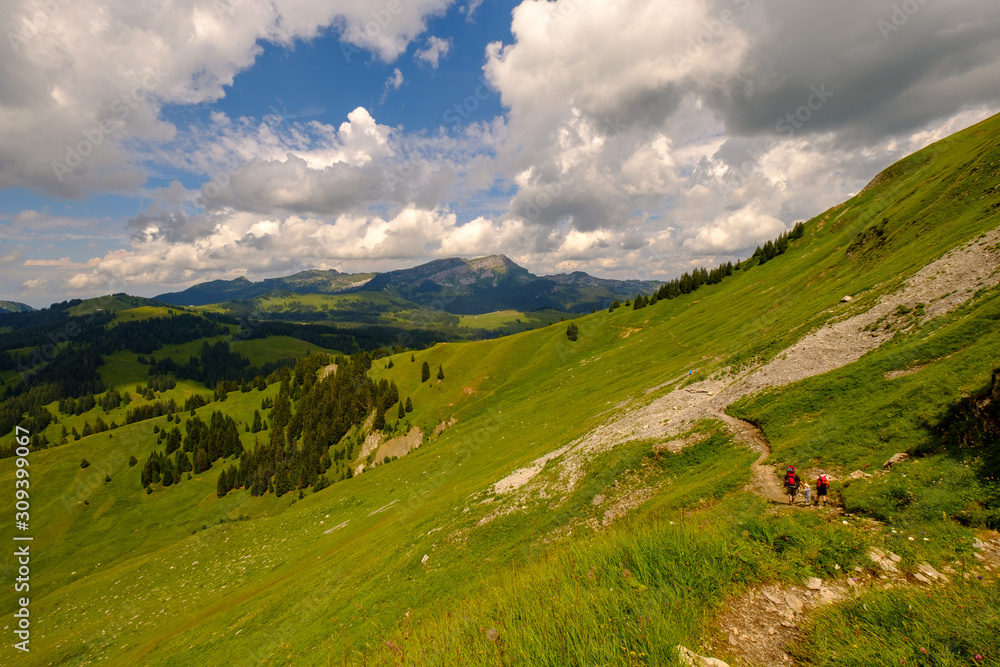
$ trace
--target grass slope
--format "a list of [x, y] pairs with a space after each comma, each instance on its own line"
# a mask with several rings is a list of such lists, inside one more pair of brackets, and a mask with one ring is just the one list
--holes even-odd
[[[593, 462], [579, 487], [564, 499], [534, 499], [524, 510], [478, 525], [496, 505], [488, 487], [511, 471], [587, 433], [630, 402], [655, 399], [646, 390], [693, 370], [696, 378], [724, 367], [768, 358], [825, 321], [865, 305], [946, 250], [1000, 224], [993, 176], [1000, 161], [1000, 116], [903, 160], [858, 197], [815, 218], [786, 254], [680, 299], [579, 318], [580, 340], [568, 342], [563, 324], [489, 341], [448, 344], [392, 357], [393, 369], [376, 362], [371, 375], [392, 379], [415, 408], [406, 418], [429, 434], [443, 421], [456, 423], [411, 454], [305, 498], [250, 498], [244, 490], [217, 501], [214, 492], [219, 466], [175, 487], [144, 496], [127, 456], [142, 458], [154, 448], [149, 421], [32, 454], [34, 558], [32, 562], [32, 664], [82, 664], [106, 655], [123, 664], [402, 664], [475, 664], [671, 664], [675, 642], [695, 647], [708, 637], [710, 619], [725, 599], [763, 580], [795, 580], [806, 574], [827, 576], [865, 562], [866, 545], [877, 539], [861, 521], [843, 524], [815, 515], [773, 513], [740, 491], [755, 455], [733, 445], [720, 433], [682, 454], [655, 456], [652, 442], [633, 443]], [[988, 327], [998, 296], [990, 291], [961, 311], [869, 355], [852, 366], [737, 406], [737, 411], [762, 423], [779, 457], [848, 468], [879, 463], [883, 453], [921, 438], [912, 421], [926, 408], [929, 418], [965, 389], [985, 384], [996, 352], [996, 329]], [[618, 526], [597, 534], [586, 526], [602, 514], [593, 501], [639, 470], [661, 485], [655, 496]], [[945, 520], [931, 542], [898, 547], [909, 563], [966, 557], [956, 538], [964, 530]], [[256, 392], [231, 394], [223, 407], [245, 424], [262, 397]], [[885, 382], [884, 371], [917, 361], [929, 361], [926, 370]], [[997, 638], [980, 632], [976, 651], [997, 657]], [[847, 656], [849, 638], [811, 636]], [[0, 461], [2, 488], [13, 488], [13, 462]], [[12, 493], [0, 498], [0, 512], [12, 513]], [[432, 367], [431, 381], [419, 381], [423, 361]], [[0, 613], [13, 611], [11, 594], [0, 600]], [[839, 430], [815, 447], [834, 419]], [[876, 445], [866, 433], [894, 435]], [[929, 370], [935, 379], [928, 388], [918, 377]], [[858, 296], [854, 304], [838, 305], [844, 294]], [[901, 517], [910, 523], [925, 520], [918, 512]], [[875, 388], [881, 402], [864, 406]], [[996, 595], [985, 601], [996, 614]]]

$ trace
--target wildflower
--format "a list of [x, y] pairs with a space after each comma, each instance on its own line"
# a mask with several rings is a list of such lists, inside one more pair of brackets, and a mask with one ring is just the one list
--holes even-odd
[[926, 654], [927, 652], [926, 648], [921, 646], [920, 651], [922, 654]]
[[911, 537], [908, 537], [909, 542], [910, 541], [914, 541], [915, 538], [913, 536], [909, 536]]
[[983, 656], [980, 654], [976, 654], [975, 659], [978, 663], [979, 662], [983, 661]]

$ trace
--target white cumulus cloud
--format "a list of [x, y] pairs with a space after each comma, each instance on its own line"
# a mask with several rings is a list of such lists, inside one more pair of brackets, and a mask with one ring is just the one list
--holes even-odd
[[441, 61], [450, 51], [452, 44], [450, 39], [446, 40], [435, 36], [430, 36], [424, 49], [417, 50], [414, 56], [417, 62], [422, 62], [428, 64], [432, 69], [436, 69]]

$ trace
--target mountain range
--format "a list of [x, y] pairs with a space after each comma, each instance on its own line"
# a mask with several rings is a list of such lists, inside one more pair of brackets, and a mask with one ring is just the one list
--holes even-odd
[[537, 277], [502, 254], [475, 259], [449, 258], [436, 260], [411, 268], [378, 273], [344, 273], [334, 270], [308, 270], [291, 275], [254, 282], [242, 277], [231, 280], [218, 280], [197, 284], [183, 291], [163, 294], [156, 297], [159, 301], [182, 306], [197, 306], [233, 300], [247, 300], [278, 290], [301, 294], [333, 294], [379, 292], [456, 314], [479, 314], [507, 309], [530, 311], [547, 308], [580, 313], [606, 307], [612, 301], [655, 291], [662, 283], [657, 281], [600, 279], [581, 272]]

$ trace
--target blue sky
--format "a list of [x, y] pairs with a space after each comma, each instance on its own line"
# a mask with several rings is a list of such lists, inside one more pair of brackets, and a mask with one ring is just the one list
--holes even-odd
[[755, 245], [851, 196], [884, 167], [918, 148], [996, 113], [1000, 104], [1000, 19], [991, 0], [946, 0], [906, 6], [880, 1], [845, 7], [777, 0], [566, 0], [513, 2], [418, 0], [364, 3], [342, 0], [110, 0], [38, 5], [30, 0], [15, 0], [0, 7], [0, 25], [9, 25], [0, 62], [0, 297], [42, 306], [60, 300], [121, 291], [149, 296], [217, 278], [265, 278], [312, 267], [366, 272], [409, 266], [438, 257], [503, 253], [537, 274], [581, 270], [603, 277], [668, 279], [690, 268], [745, 256]]

